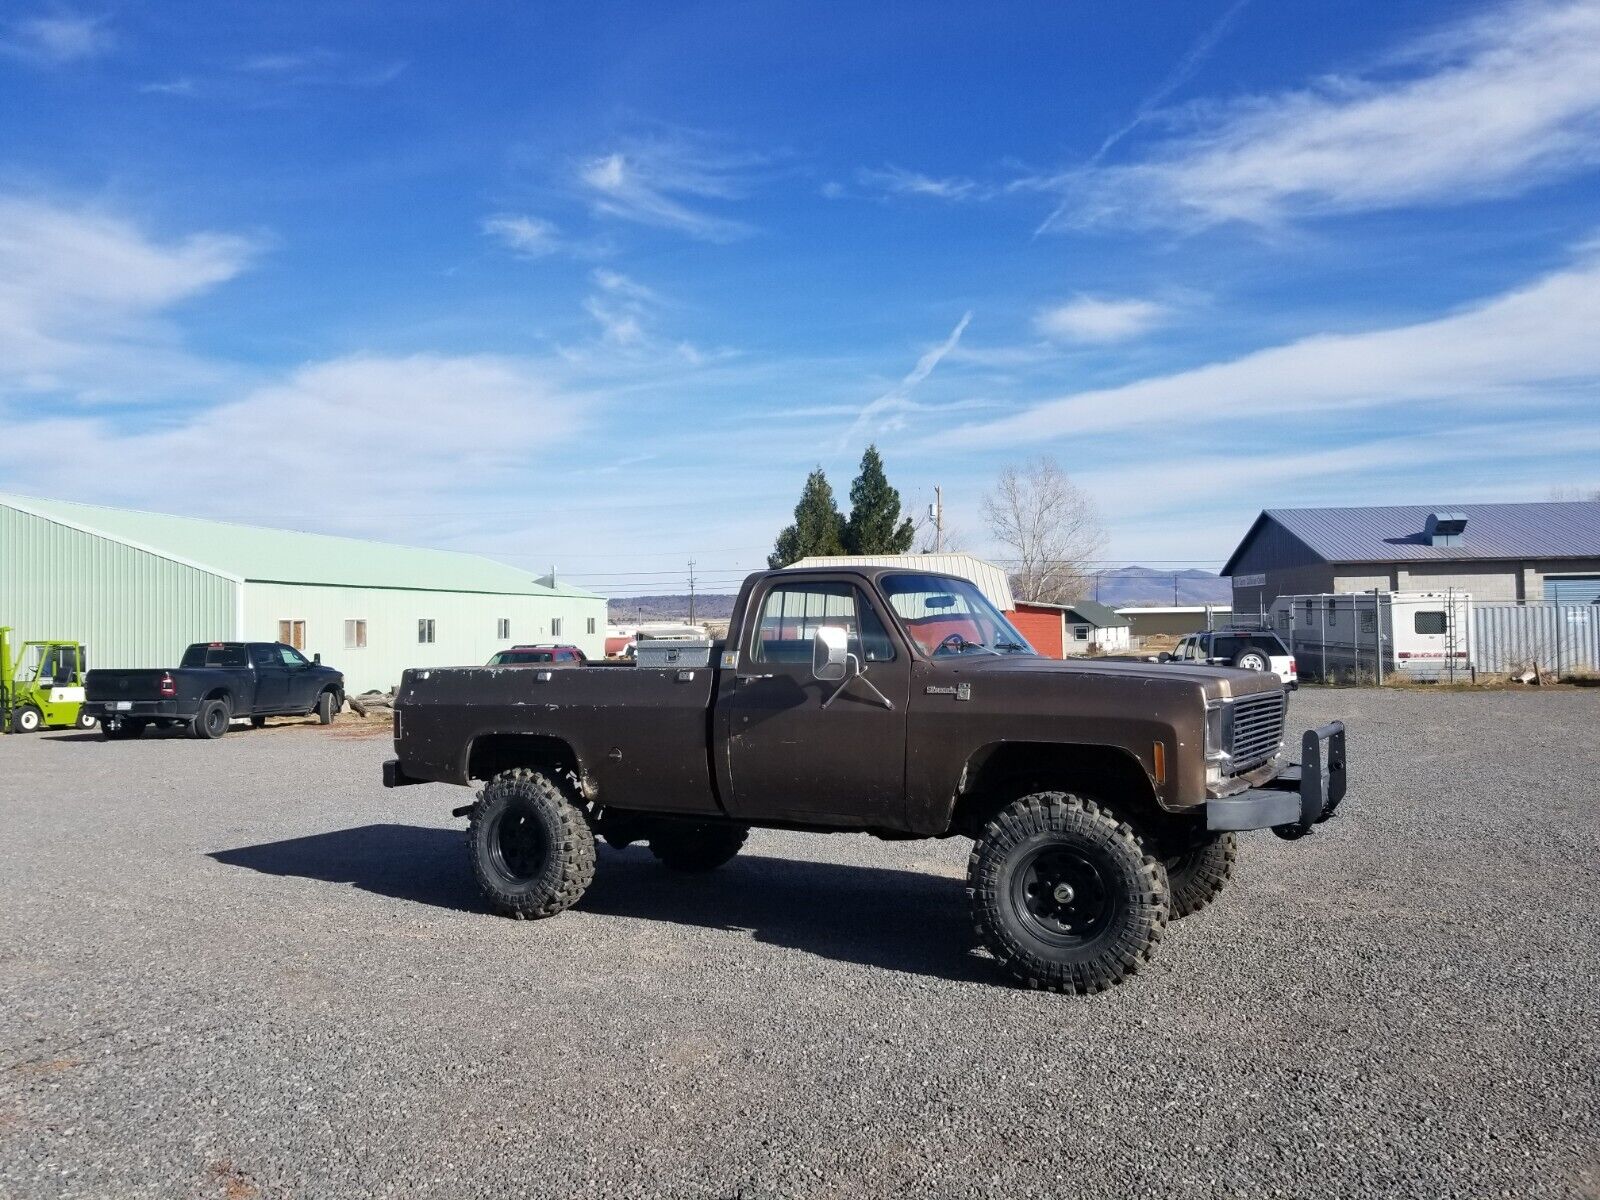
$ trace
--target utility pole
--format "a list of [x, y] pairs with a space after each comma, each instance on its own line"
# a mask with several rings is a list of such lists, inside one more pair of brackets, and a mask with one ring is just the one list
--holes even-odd
[[1173, 580], [1173, 606], [1177, 608], [1179, 597], [1179, 583], [1178, 576], [1174, 573]]
[[934, 502], [930, 507], [930, 515], [933, 521], [935, 530], [934, 553], [942, 553], [944, 534], [942, 499], [942, 488], [938, 485], [934, 485], [935, 498]]
[[695, 625], [696, 609], [696, 581], [694, 573], [695, 561], [691, 558], [688, 562], [689, 575], [688, 579], [689, 593], [689, 607], [688, 624]]

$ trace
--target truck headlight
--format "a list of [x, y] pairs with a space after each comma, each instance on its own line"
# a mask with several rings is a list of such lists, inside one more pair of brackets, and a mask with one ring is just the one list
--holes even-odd
[[1221, 701], [1207, 704], [1205, 726], [1205, 748], [1206, 782], [1208, 786], [1221, 784], [1230, 759], [1232, 706]]

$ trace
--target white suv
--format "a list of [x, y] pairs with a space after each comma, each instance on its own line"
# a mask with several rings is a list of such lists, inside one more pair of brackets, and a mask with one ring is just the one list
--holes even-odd
[[1243, 629], [1224, 629], [1196, 633], [1183, 638], [1170, 656], [1162, 654], [1157, 661], [1187, 662], [1229, 666], [1258, 671], [1269, 671], [1279, 676], [1291, 690], [1298, 688], [1298, 677], [1295, 659], [1280, 638], [1272, 632]]

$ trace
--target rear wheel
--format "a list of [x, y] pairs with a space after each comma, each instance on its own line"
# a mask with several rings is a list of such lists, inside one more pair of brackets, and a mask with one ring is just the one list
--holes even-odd
[[39, 708], [32, 705], [23, 705], [14, 710], [11, 720], [12, 733], [29, 733], [38, 731], [42, 726], [42, 714]]
[[691, 822], [665, 821], [652, 830], [648, 840], [651, 853], [670, 869], [688, 873], [703, 873], [716, 869], [735, 857], [747, 839], [748, 828], [741, 825], [728, 825]]
[[1166, 860], [1166, 865], [1171, 893], [1171, 917], [1177, 919], [1193, 914], [1203, 908], [1218, 896], [1231, 876], [1237, 853], [1237, 836], [1229, 831], [1209, 842]]
[[227, 732], [231, 717], [225, 701], [218, 699], [202, 701], [191, 727], [191, 735], [197, 739], [211, 740], [221, 737]]
[[975, 844], [969, 862], [967, 891], [976, 930], [1005, 973], [1027, 987], [1083, 993], [1100, 991], [1118, 983], [1149, 961], [1169, 918], [1170, 900], [1165, 869], [1145, 848], [1131, 826], [1093, 801], [1061, 792], [1041, 792], [1019, 798], [988, 822]]
[[577, 902], [592, 881], [596, 862], [595, 838], [585, 816], [551, 775], [525, 767], [499, 773], [486, 787], [472, 813], [468, 837], [473, 870], [492, 910], [517, 919], [538, 919], [556, 915]]

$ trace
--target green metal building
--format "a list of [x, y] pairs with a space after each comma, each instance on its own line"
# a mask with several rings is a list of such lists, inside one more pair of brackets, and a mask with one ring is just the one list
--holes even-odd
[[606, 619], [605, 598], [474, 555], [41, 499], [0, 494], [0, 623], [15, 626], [20, 637], [77, 639], [87, 645], [90, 667], [172, 666], [191, 642], [211, 640], [285, 641], [343, 671], [351, 692], [393, 687], [405, 668], [483, 663], [495, 651], [516, 643], [556, 641], [578, 645], [593, 657], [603, 653]]

